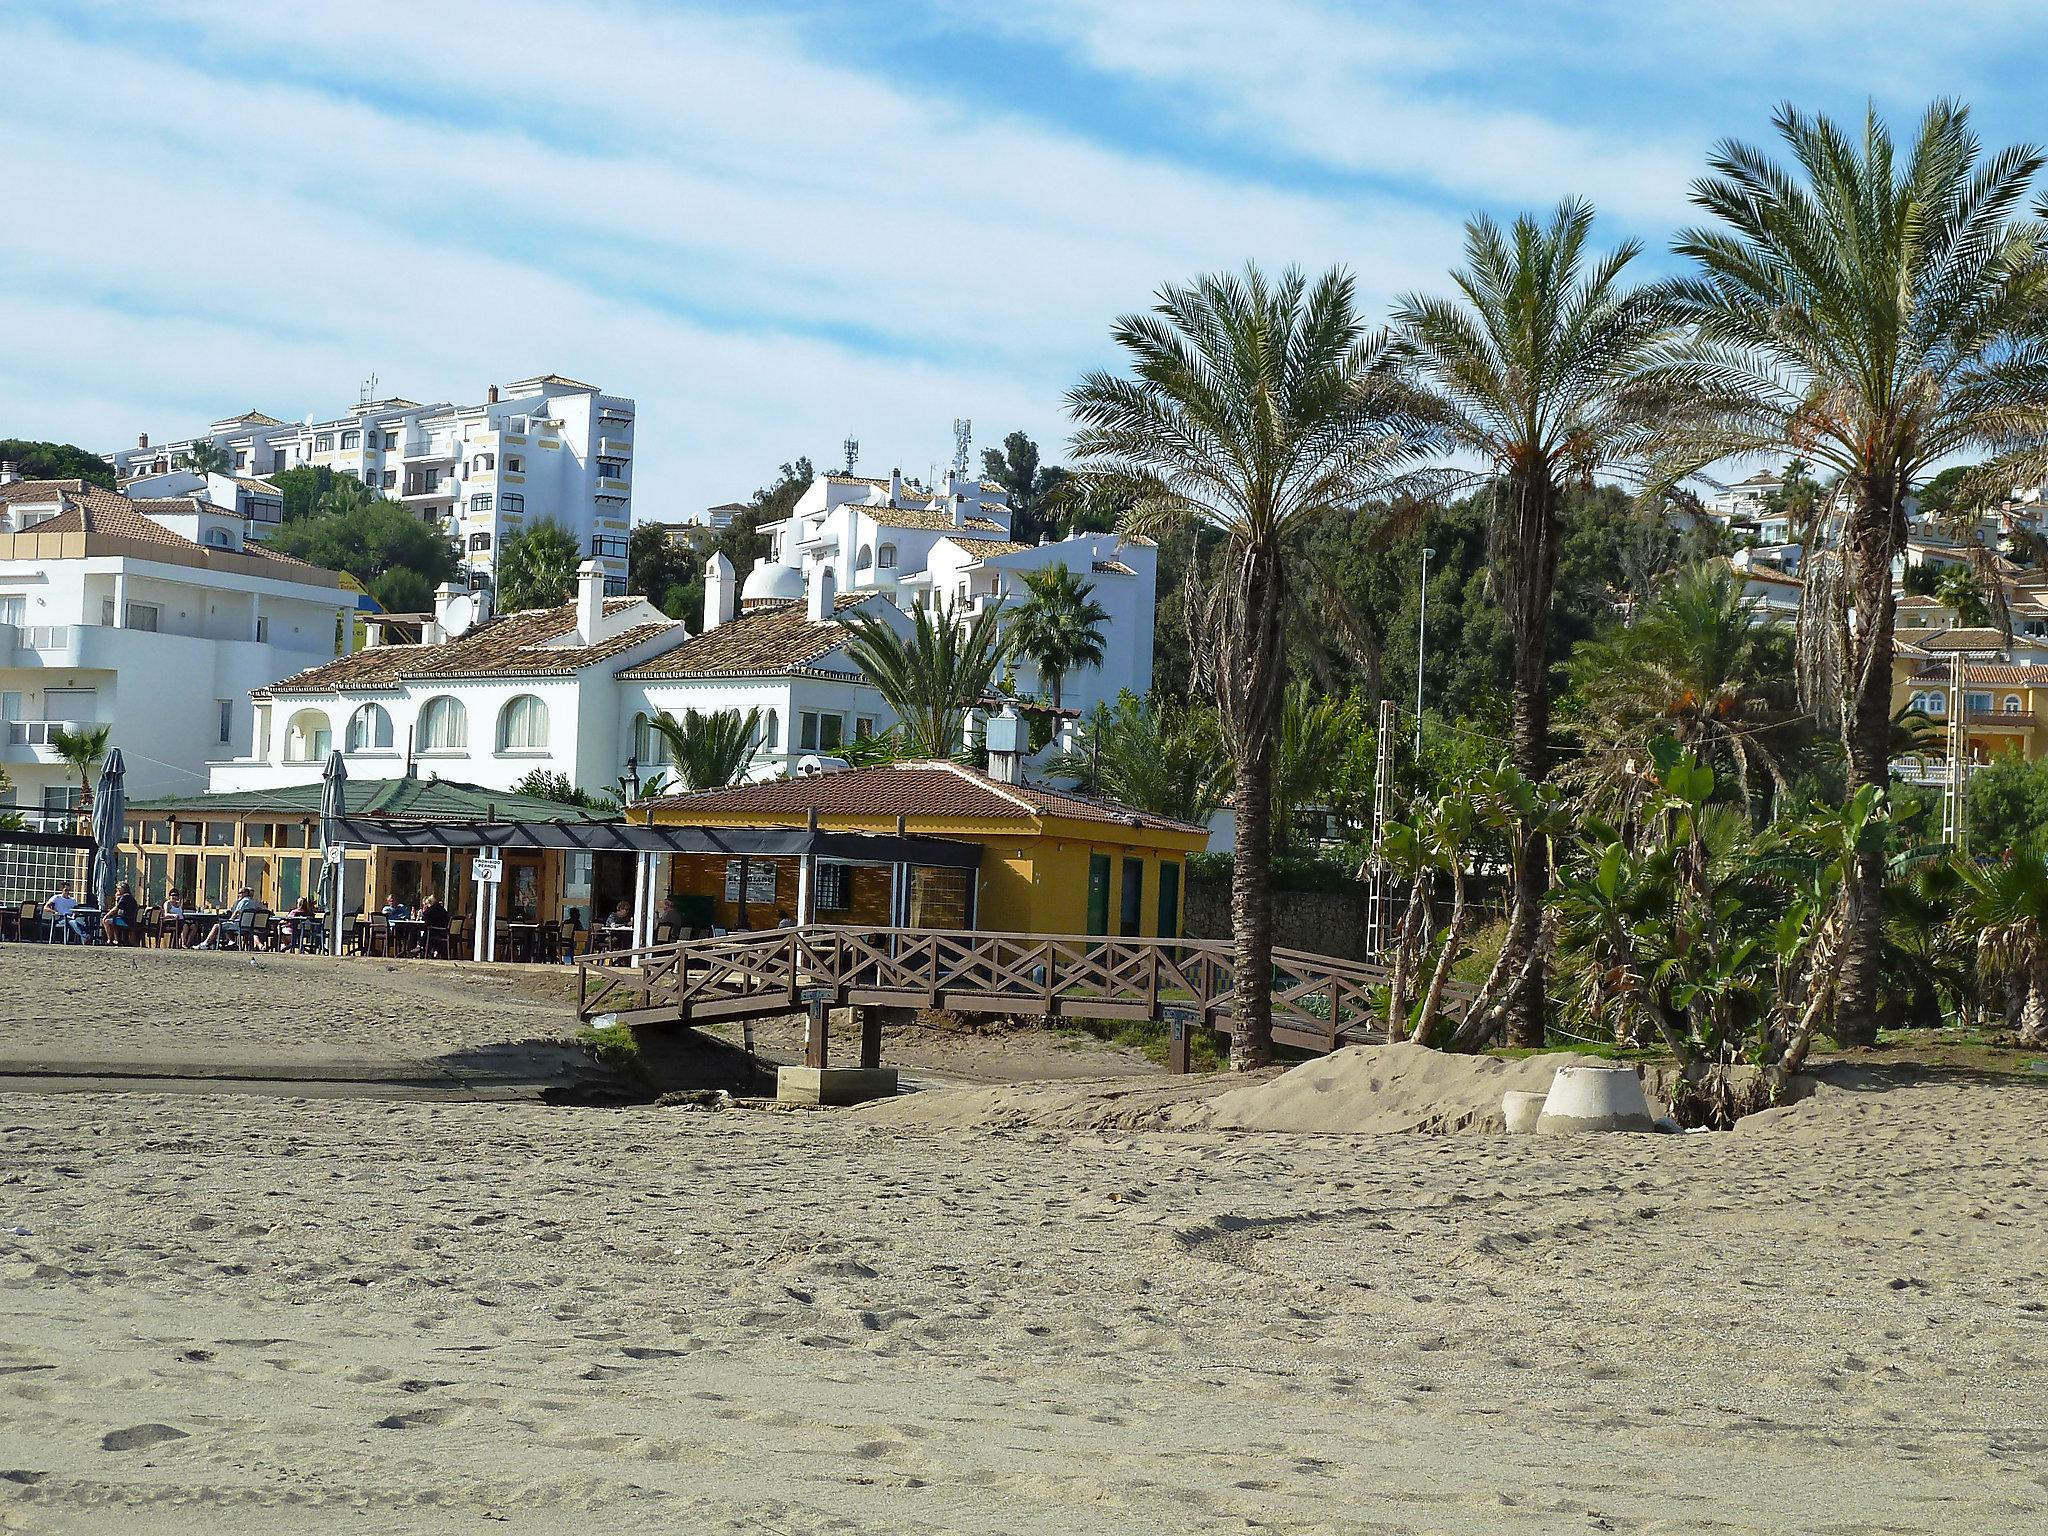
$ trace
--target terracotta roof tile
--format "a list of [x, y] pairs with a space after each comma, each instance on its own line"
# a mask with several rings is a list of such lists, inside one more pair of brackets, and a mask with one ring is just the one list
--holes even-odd
[[1996, 652], [2006, 650], [2011, 643], [2002, 630], [1990, 627], [1953, 627], [1916, 637], [1918, 644], [1927, 651], [1945, 653], [1956, 651], [1975, 652]]
[[781, 779], [669, 797], [649, 802], [667, 814], [661, 819], [686, 822], [693, 816], [762, 815], [802, 818], [814, 807], [822, 817], [866, 818], [903, 816], [909, 820], [1009, 821], [1036, 826], [1042, 816], [1202, 835], [1203, 829], [1176, 820], [1035, 785], [1003, 783], [963, 765], [947, 762], [905, 762], [881, 764], [810, 777]]
[[[618, 672], [619, 677], [632, 680], [675, 679], [708, 676], [777, 676], [808, 670], [849, 638], [846, 628], [837, 622], [812, 623], [806, 603], [800, 600], [752, 608], [727, 622], [684, 640], [662, 653]], [[879, 593], [854, 593], [840, 595], [834, 608], [841, 614], [879, 597]], [[844, 675], [858, 675], [850, 667]]]
[[1112, 560], [1097, 560], [1092, 563], [1092, 568], [1095, 572], [1136, 576], [1134, 568], [1120, 561]]
[[1001, 524], [992, 519], [969, 515], [956, 527], [950, 511], [927, 508], [893, 507], [852, 503], [854, 507], [881, 526], [954, 532], [976, 530], [1001, 537], [1007, 533]]

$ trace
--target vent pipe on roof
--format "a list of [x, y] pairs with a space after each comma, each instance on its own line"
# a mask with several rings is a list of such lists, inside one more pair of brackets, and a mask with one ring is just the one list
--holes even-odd
[[0, 462], [0, 485], [15, 483], [21, 478], [18, 465], [12, 462]]
[[896, 467], [891, 470], [889, 498], [888, 505], [893, 508], [901, 505], [903, 482], [900, 467]]
[[494, 404], [499, 403], [500, 395], [499, 388], [496, 384], [492, 384], [487, 387], [486, 404]]
[[138, 434], [137, 445], [138, 449], [146, 450], [150, 445], [147, 433]]

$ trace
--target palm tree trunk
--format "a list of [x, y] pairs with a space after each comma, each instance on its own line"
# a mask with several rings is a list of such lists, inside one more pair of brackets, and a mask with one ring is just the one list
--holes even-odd
[[1444, 991], [1461, 945], [1467, 914], [1465, 878], [1461, 854], [1454, 854], [1452, 861], [1453, 887], [1453, 906], [1445, 939], [1425, 995], [1414, 1033], [1415, 1044], [1426, 1046], [1430, 1044], [1436, 1020], [1440, 1011]]
[[[1543, 782], [1550, 768], [1548, 644], [1557, 559], [1557, 492], [1545, 474], [1516, 475], [1508, 490], [1513, 499], [1508, 589], [1508, 614], [1514, 646], [1512, 669], [1512, 755], [1517, 770], [1531, 782]], [[1508, 1044], [1519, 1047], [1541, 1047], [1545, 1038], [1546, 989], [1544, 967], [1526, 965], [1539, 944], [1549, 873], [1546, 849], [1532, 822], [1525, 820], [1517, 840], [1511, 886], [1513, 899], [1505, 947], [1521, 979], [1506, 1011]]]
[[2031, 1048], [2048, 1045], [2048, 952], [2038, 952], [2029, 966], [2023, 1005], [2019, 1013], [2018, 1032], [2020, 1045]]
[[[1894, 604], [1890, 560], [1904, 537], [1903, 516], [1888, 478], [1875, 478], [1866, 485], [1845, 538], [1845, 572], [1856, 610], [1856, 621], [1849, 638], [1843, 687], [1842, 732], [1848, 767], [1847, 794], [1871, 784], [1883, 792], [1889, 781]], [[1841, 964], [1833, 1032], [1843, 1044], [1867, 1045], [1876, 1043], [1885, 904], [1883, 851], [1879, 848], [1852, 858], [1845, 877]]]
[[1282, 593], [1277, 549], [1255, 544], [1242, 551], [1239, 577], [1240, 623], [1223, 698], [1236, 758], [1236, 821], [1232, 895], [1234, 997], [1230, 1068], [1240, 1071], [1262, 1067], [1272, 1060], [1272, 855], [1271, 832], [1272, 767], [1280, 711], [1283, 655], [1279, 618]]
[[1398, 932], [1393, 966], [1389, 978], [1386, 1035], [1389, 1043], [1398, 1043], [1406, 1037], [1406, 1018], [1417, 949], [1417, 935], [1426, 921], [1426, 875], [1418, 868]]

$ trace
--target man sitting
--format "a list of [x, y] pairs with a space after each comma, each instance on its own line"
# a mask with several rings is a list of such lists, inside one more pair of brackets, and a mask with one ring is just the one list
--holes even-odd
[[106, 943], [114, 945], [132, 945], [138, 943], [139, 906], [126, 880], [117, 883], [113, 905], [103, 916], [101, 925], [103, 938]]
[[63, 936], [63, 942], [88, 942], [88, 934], [84, 921], [77, 916], [79, 904], [72, 895], [73, 887], [68, 881], [60, 885], [57, 891], [43, 906], [52, 936]]
[[247, 936], [253, 927], [253, 917], [258, 908], [251, 888], [245, 886], [239, 890], [237, 898], [224, 918], [197, 948], [218, 949], [243, 946]]

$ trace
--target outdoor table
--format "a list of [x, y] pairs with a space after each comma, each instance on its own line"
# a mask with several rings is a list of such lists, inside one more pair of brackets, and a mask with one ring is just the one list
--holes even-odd
[[[94, 906], [78, 905], [69, 918], [58, 918], [46, 911], [44, 915], [47, 921], [62, 924], [83, 924], [85, 931], [84, 943], [97, 943], [102, 941], [99, 926], [103, 910]], [[74, 928], [73, 937], [78, 937]]]
[[536, 956], [541, 925], [538, 921], [505, 921], [498, 926], [499, 937], [504, 941], [508, 959], [518, 959], [518, 945], [525, 944], [526, 958], [530, 960]]
[[393, 955], [416, 956], [422, 952], [426, 925], [421, 918], [394, 918], [388, 920]]
[[287, 949], [309, 948], [318, 951], [322, 946], [324, 935], [324, 921], [319, 915], [297, 916], [286, 914], [278, 919], [276, 926], [283, 937]]

